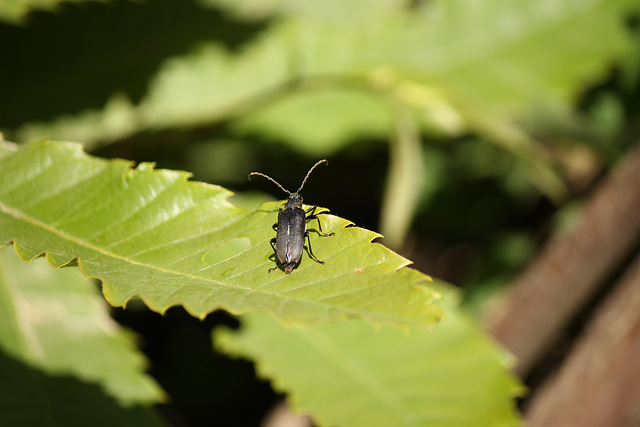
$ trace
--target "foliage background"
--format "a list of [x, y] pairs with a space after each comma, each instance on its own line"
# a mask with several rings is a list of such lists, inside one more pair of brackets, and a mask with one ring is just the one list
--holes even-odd
[[[262, 191], [281, 197], [268, 183], [248, 183], [246, 173], [256, 170], [269, 174], [289, 188], [295, 187], [310, 165], [320, 158], [329, 158], [330, 167], [308, 181], [305, 198], [365, 228], [383, 231], [389, 243], [414, 262], [417, 269], [460, 286], [470, 313], [484, 314], [495, 291], [508, 284], [551, 234], [571, 223], [573, 211], [598, 177], [630, 148], [639, 129], [640, 47], [637, 4], [629, 0], [423, 2], [361, 1], [346, 2], [228, 1], [223, 0], [134, 2], [120, 0], [105, 2], [5, 2], [0, 7], [0, 57], [7, 66], [0, 67], [0, 127], [6, 139], [21, 142], [44, 136], [83, 142], [90, 153], [103, 157], [157, 162], [158, 167], [192, 171], [195, 180], [208, 181], [237, 191], [234, 202], [251, 208], [266, 198]], [[174, 400], [162, 410], [169, 421], [197, 426], [214, 416], [254, 426], [278, 397], [265, 383], [255, 382], [251, 365], [210, 352], [210, 329], [217, 324], [236, 325], [236, 320], [217, 312], [201, 322], [174, 308], [163, 317], [132, 305], [126, 310], [112, 309], [113, 318], [144, 336], [142, 347], [151, 361], [151, 373]], [[242, 409], [252, 400], [252, 412]]]

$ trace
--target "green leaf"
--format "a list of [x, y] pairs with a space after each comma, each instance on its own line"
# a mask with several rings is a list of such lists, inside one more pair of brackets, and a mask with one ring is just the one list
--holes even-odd
[[86, 383], [69, 376], [53, 376], [34, 368], [30, 367], [0, 353], [0, 423], [5, 427], [42, 426], [46, 425], [67, 426], [87, 426], [106, 427], [119, 426], [142, 427], [167, 425], [158, 419], [151, 409], [141, 406], [123, 407], [96, 385]]
[[629, 33], [624, 20], [633, 4], [628, 0], [595, 0], [591, 1], [573, 0], [558, 2], [551, 0], [511, 1], [479, 1], [472, 7], [462, 3], [437, 2], [435, 11], [430, 7], [424, 9], [426, 24], [407, 32], [406, 45], [409, 49], [422, 49], [423, 55], [398, 55], [402, 68], [413, 72], [425, 81], [436, 81], [479, 106], [486, 106], [490, 111], [513, 112], [531, 107], [532, 102], [538, 101], [567, 103], [588, 80], [596, 78], [607, 70], [611, 61], [624, 55], [630, 47]]
[[244, 135], [256, 133], [287, 141], [298, 149], [314, 155], [324, 155], [337, 151], [350, 141], [360, 138], [387, 138], [392, 131], [391, 118], [388, 113], [388, 106], [377, 96], [367, 91], [344, 88], [324, 88], [320, 90], [302, 90], [274, 102], [266, 108], [240, 118], [234, 122], [232, 127], [234, 131]]
[[107, 307], [95, 288], [88, 286], [77, 269], [52, 270], [43, 259], [37, 259], [28, 264], [21, 262], [7, 246], [0, 250], [0, 262], [2, 274], [0, 278], [0, 304], [3, 308], [0, 312], [0, 346], [6, 354], [28, 365], [56, 375], [73, 375], [83, 380], [102, 384], [108, 393], [124, 404], [143, 403], [155, 403], [163, 399], [163, 392], [153, 380], [142, 372], [147, 364], [144, 356], [136, 350], [131, 336], [120, 329], [110, 316]]
[[[423, 328], [439, 319], [439, 310], [429, 304], [438, 294], [424, 285], [433, 279], [405, 266], [410, 262], [381, 245], [370, 242], [379, 234], [355, 227], [340, 217], [322, 215], [323, 229], [337, 233], [331, 237], [323, 237], [311, 231], [314, 252], [325, 264], [314, 263], [305, 253], [298, 268], [290, 276], [279, 270], [267, 273], [274, 264], [270, 242], [280, 203], [270, 201], [251, 213], [226, 201], [231, 193], [221, 187], [188, 181], [188, 173], [155, 169], [144, 162], [134, 169], [123, 160], [108, 161], [88, 156], [79, 144], [46, 142], [33, 142], [20, 149], [6, 142], [0, 148], [0, 242], [13, 242], [20, 257], [29, 261], [45, 252], [50, 265], [61, 266], [76, 260], [84, 275], [102, 280], [104, 297], [114, 306], [125, 305], [130, 298], [139, 297], [154, 311], [163, 312], [173, 305], [182, 305], [194, 316], [203, 317], [212, 311], [221, 308], [236, 314], [252, 311], [264, 311], [290, 324], [313, 324], [348, 317], [358, 317], [377, 325], [389, 325], [405, 329], [414, 327]], [[233, 240], [239, 240], [223, 250], [236, 255], [222, 260], [217, 249]]]
[[[612, 61], [623, 57], [632, 46], [625, 18], [634, 6], [630, 0], [572, 0], [560, 2], [549, 0], [512, 1], [488, 0], [475, 2], [471, 8], [467, 3], [444, 0], [431, 1], [423, 7], [408, 8], [406, 3], [383, 0], [360, 2], [328, 0], [320, 7], [314, 2], [284, 1], [277, 9], [281, 18], [273, 28], [270, 38], [281, 39], [291, 47], [283, 53], [292, 58], [301, 76], [308, 79], [335, 77], [334, 85], [341, 83], [340, 79], [358, 77], [372, 80], [375, 86], [387, 84], [409, 103], [436, 116], [444, 108], [441, 97], [460, 111], [471, 127], [484, 128], [474, 115], [493, 120], [517, 117], [539, 103], [560, 103], [566, 107], [587, 81], [596, 79], [608, 70]], [[232, 2], [217, 0], [225, 7], [243, 14], [254, 4], [250, 1]], [[276, 119], [296, 123], [297, 115], [284, 110]], [[290, 136], [288, 126], [280, 126], [286, 139]], [[298, 110], [298, 115], [308, 115], [308, 111]], [[294, 139], [304, 140], [304, 136], [297, 134]], [[325, 81], [325, 88], [336, 89]], [[384, 80], [378, 80], [383, 69]]]
[[[410, 7], [404, 2], [384, 0], [349, 2], [330, 0], [322, 3], [281, 0], [260, 4], [251, 1], [201, 0], [202, 4], [219, 5], [241, 16], [271, 16], [268, 27], [251, 42], [234, 51], [206, 39], [193, 52], [168, 59], [149, 82], [148, 91], [137, 106], [122, 94], [112, 94], [102, 110], [87, 111], [75, 116], [61, 116], [48, 123], [26, 123], [15, 133], [21, 141], [48, 135], [94, 144], [108, 142], [151, 130], [174, 129], [189, 126], [211, 130], [211, 124], [230, 121], [233, 136], [266, 135], [314, 156], [334, 152], [359, 137], [388, 138], [393, 120], [387, 112], [390, 96], [411, 107], [423, 131], [449, 137], [473, 131], [514, 154], [526, 166], [527, 178], [548, 197], [561, 202], [568, 194], [555, 169], [549, 152], [531, 136], [522, 124], [539, 110], [571, 111], [576, 96], [611, 70], [611, 65], [628, 55], [633, 44], [627, 24], [630, 13], [639, 6], [632, 0], [529, 0], [521, 1], [485, 0], [472, 3], [436, 0]], [[128, 64], [129, 56], [119, 59]]]
[[[165, 396], [158, 385], [143, 372], [147, 360], [134, 347], [131, 335], [122, 331], [109, 315], [106, 305], [93, 286], [88, 286], [77, 269], [52, 270], [43, 259], [34, 260], [29, 265], [19, 260], [10, 246], [0, 249], [0, 378], [0, 424], [5, 425], [81, 425], [83, 420], [92, 425], [114, 425], [109, 423], [122, 422], [126, 425], [159, 425], [152, 413], [143, 407], [160, 401]], [[30, 409], [24, 407], [28, 402]]]
[[[513, 398], [523, 390], [517, 380], [509, 374], [504, 364], [505, 356], [480, 330], [472, 320], [451, 305], [445, 308], [446, 318], [430, 331], [413, 331], [408, 335], [385, 327], [377, 331], [357, 319], [306, 328], [298, 327], [286, 328], [258, 313], [243, 316], [240, 332], [221, 328], [214, 332], [215, 347], [233, 355], [254, 360], [259, 376], [270, 380], [277, 390], [287, 393], [289, 401], [295, 411], [310, 414], [319, 426], [365, 427], [386, 426], [474, 427], [511, 426], [519, 423]], [[455, 294], [450, 290], [442, 289], [448, 301], [455, 300]]]
[[[481, 134], [517, 156], [527, 167], [528, 178], [544, 193], [558, 202], [567, 196], [565, 187], [550, 164], [548, 153], [529, 135], [520, 122], [534, 111], [552, 106], [564, 111], [570, 110], [575, 97], [590, 82], [596, 81], [609, 71], [612, 62], [624, 58], [632, 45], [625, 20], [632, 6], [629, 0], [562, 1], [540, 0], [509, 2], [494, 0], [474, 2], [473, 7], [464, 2], [431, 1], [425, 7], [408, 8], [405, 3], [382, 0], [358, 4], [365, 13], [353, 12], [354, 2], [323, 2], [324, 13], [312, 2], [285, 2], [280, 32], [282, 38], [289, 40], [301, 74], [313, 87], [315, 78], [321, 80], [320, 87], [345, 90], [345, 83], [357, 79], [384, 102], [385, 95], [391, 94], [416, 110], [424, 128], [444, 135], [459, 134], [468, 130]], [[240, 119], [243, 128], [279, 137], [299, 149], [306, 149], [322, 128], [322, 135], [332, 136], [324, 143], [330, 150], [348, 143], [350, 135], [357, 134], [361, 123], [381, 123], [373, 109], [354, 109], [341, 113], [338, 120], [324, 122], [325, 112], [340, 111], [345, 107], [336, 101], [333, 105], [314, 103], [313, 92], [300, 92], [292, 99], [285, 99]], [[319, 117], [314, 125], [304, 120], [315, 115]], [[243, 2], [232, 6], [241, 10]]]
[[12, 23], [22, 23], [27, 15], [31, 12], [36, 11], [53, 10], [61, 4], [64, 3], [81, 3], [89, 0], [5, 0], [0, 3], [0, 20]]
[[[276, 89], [285, 82], [290, 75], [286, 59], [286, 47], [280, 40], [272, 38], [260, 38], [240, 55], [230, 53], [224, 47], [214, 43], [202, 44], [199, 48], [188, 54], [168, 60], [163, 68], [154, 79], [149, 93], [142, 103], [140, 109], [143, 121], [146, 125], [155, 128], [192, 125], [228, 119], [244, 112], [245, 103], [259, 102], [261, 97]], [[260, 70], [260, 79], [256, 74], [256, 69]]]
[[[545, 104], [558, 104], [567, 109], [581, 90], [610, 70], [611, 63], [624, 57], [633, 46], [625, 19], [636, 4], [631, 0], [521, 0], [517, 1], [487, 0], [468, 3], [436, 0], [409, 9], [405, 2], [384, 0], [351, 2], [332, 0], [318, 5], [311, 1], [273, 1], [265, 6], [252, 1], [202, 0], [240, 13], [261, 15], [260, 6], [274, 16], [271, 24], [260, 37], [233, 52], [216, 43], [205, 42], [196, 50], [167, 60], [149, 84], [150, 89], [138, 107], [112, 97], [104, 111], [87, 112], [74, 118], [62, 117], [48, 125], [25, 125], [20, 138], [40, 137], [43, 133], [90, 143], [151, 129], [212, 123], [237, 118], [244, 119], [240, 129], [276, 135], [297, 148], [317, 153], [318, 141], [329, 141], [328, 149], [335, 149], [355, 135], [385, 132], [387, 118], [381, 119], [378, 96], [383, 106], [385, 94], [392, 93], [420, 112], [429, 129], [458, 133], [470, 129], [529, 149], [526, 139], [514, 137], [514, 120]], [[332, 110], [341, 113], [335, 121], [325, 119]], [[277, 91], [282, 99], [265, 97], [270, 91]], [[353, 93], [353, 84], [370, 95]], [[111, 61], [129, 61], [128, 55]], [[317, 121], [307, 124], [315, 114]], [[298, 80], [301, 85], [287, 85]]]

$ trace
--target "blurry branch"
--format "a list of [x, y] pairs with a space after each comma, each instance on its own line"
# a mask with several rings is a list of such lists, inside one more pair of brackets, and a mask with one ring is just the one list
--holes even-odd
[[637, 210], [640, 205], [640, 147], [635, 147], [598, 187], [585, 205], [578, 225], [566, 235], [558, 237], [547, 246], [517, 280], [491, 314], [488, 323], [491, 334], [519, 359], [515, 371], [523, 377], [554, 341], [558, 333], [594, 293], [612, 274], [620, 265], [640, 236], [640, 215]]
[[568, 199], [569, 193], [565, 183], [555, 168], [554, 161], [549, 150], [537, 141], [521, 127], [514, 124], [507, 120], [492, 120], [485, 118], [478, 114], [470, 114], [469, 119], [475, 129], [498, 147], [512, 154], [526, 169], [532, 184], [555, 203], [559, 204]]
[[395, 126], [395, 132], [390, 144], [390, 164], [387, 183], [382, 204], [381, 221], [380, 227], [381, 233], [385, 236], [384, 244], [392, 249], [397, 250], [401, 248], [416, 211], [417, 206], [422, 190], [424, 178], [421, 141], [419, 131], [409, 109], [399, 101], [391, 101]]
[[602, 426], [640, 426], [640, 362], [640, 255], [617, 284], [614, 291], [596, 313], [584, 336], [578, 342], [558, 373], [534, 395], [525, 412], [528, 427], [565, 426], [597, 427]]

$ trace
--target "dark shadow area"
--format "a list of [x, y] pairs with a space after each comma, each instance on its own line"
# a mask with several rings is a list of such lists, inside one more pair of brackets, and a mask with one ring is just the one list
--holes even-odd
[[138, 102], [145, 92], [150, 79], [164, 60], [171, 56], [187, 52], [200, 42], [215, 40], [232, 49], [246, 42], [262, 29], [262, 25], [234, 21], [219, 11], [200, 7], [197, 3], [183, 0], [159, 0], [151, 2], [113, 1], [105, 2], [61, 3], [55, 13], [35, 12], [27, 16], [25, 27], [0, 24], [0, 56], [4, 65], [0, 69], [0, 92], [4, 96], [0, 107], [0, 127], [12, 128], [28, 121], [51, 119], [62, 114], [73, 114], [89, 108], [102, 108], [109, 96], [116, 92], [125, 92], [133, 102]]
[[106, 394], [100, 386], [84, 382], [74, 377], [66, 376], [52, 376], [40, 370], [32, 368], [0, 351], [0, 424], [4, 427], [55, 426], [102, 426], [107, 427], [120, 426], [129, 426], [133, 427], [166, 425], [153, 409], [139, 406], [128, 408], [122, 406], [114, 399]]
[[163, 316], [143, 308], [114, 309], [114, 318], [143, 336], [140, 346], [150, 360], [150, 373], [172, 399], [168, 404], [158, 406], [159, 410], [172, 426], [202, 427], [215, 425], [223, 426], [254, 427], [259, 425], [264, 416], [282, 397], [273, 392], [267, 383], [256, 378], [254, 367], [249, 361], [228, 358], [212, 349], [211, 332], [217, 326], [238, 327], [238, 321], [221, 311], [212, 313], [202, 321], [191, 316], [182, 307], [173, 307]]

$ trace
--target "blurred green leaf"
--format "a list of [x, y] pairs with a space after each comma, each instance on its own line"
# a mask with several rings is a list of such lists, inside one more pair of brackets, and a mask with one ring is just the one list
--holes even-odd
[[99, 387], [68, 376], [51, 376], [40, 370], [30, 367], [0, 353], [0, 398], [0, 423], [5, 427], [41, 426], [46, 425], [111, 427], [116, 425], [131, 427], [161, 426], [165, 425], [150, 408], [140, 406], [126, 407], [119, 405], [117, 401], [108, 395]]
[[233, 54], [219, 44], [209, 43], [203, 44], [189, 54], [168, 60], [154, 79], [148, 95], [143, 101], [141, 107], [143, 118], [142, 126], [162, 128], [177, 126], [193, 125], [224, 120], [243, 113], [246, 108], [250, 108], [263, 97], [269, 98], [270, 91], [278, 89], [290, 76], [289, 63], [286, 54], [286, 47], [279, 39], [271, 37], [264, 37], [259, 39], [239, 54]]
[[630, 51], [633, 44], [625, 19], [637, 4], [629, 0], [575, 0], [479, 1], [471, 3], [437, 0], [411, 7], [406, 3], [386, 0], [350, 2], [329, 0], [320, 6], [314, 2], [284, 1], [270, 2], [261, 12], [255, 2], [204, 1], [228, 9], [239, 15], [273, 16], [263, 34], [234, 52], [220, 43], [204, 41], [188, 54], [169, 58], [150, 82], [149, 90], [136, 107], [128, 100], [117, 102], [114, 93], [103, 111], [95, 110], [71, 118], [61, 117], [50, 123], [26, 124], [17, 131], [21, 141], [46, 134], [65, 139], [104, 143], [141, 132], [184, 127], [205, 127], [215, 123], [231, 121], [230, 131], [234, 136], [263, 135], [289, 143], [293, 148], [314, 155], [332, 153], [359, 137], [390, 138], [393, 119], [387, 110], [390, 95], [415, 110], [424, 130], [443, 135], [458, 135], [466, 131], [478, 133], [516, 155], [527, 167], [527, 178], [554, 200], [562, 200], [567, 193], [553, 166], [549, 153], [520, 125], [534, 109], [570, 110], [576, 95], [611, 69], [611, 65]]
[[[550, 0], [511, 1], [491, 0], [477, 1], [472, 4], [463, 2], [433, 1], [411, 8], [406, 3], [386, 0], [359, 2], [344, 2], [333, 0], [319, 6], [314, 2], [282, 1], [277, 11], [284, 16], [282, 30], [270, 35], [290, 40], [292, 57], [304, 77], [322, 76], [371, 78], [385, 68], [391, 86], [400, 88], [407, 101], [417, 106], [429, 106], [435, 99], [425, 94], [441, 93], [465, 115], [471, 112], [489, 117], [515, 117], [540, 102], [568, 104], [587, 81], [595, 79], [607, 71], [613, 61], [629, 51], [632, 45], [625, 19], [635, 4], [629, 0], [573, 0], [561, 2]], [[227, 7], [241, 11], [254, 3], [218, 1]], [[475, 126], [470, 115], [471, 128]]]
[[393, 124], [388, 113], [388, 107], [381, 99], [366, 91], [354, 89], [322, 88], [309, 88], [292, 94], [264, 108], [240, 118], [233, 123], [232, 129], [242, 135], [260, 135], [287, 141], [297, 149], [318, 156], [324, 156], [336, 152], [346, 144], [360, 138], [389, 138]]
[[49, 11], [53, 10], [61, 4], [74, 2], [79, 3], [89, 1], [87, 0], [3, 0], [0, 4], [0, 20], [11, 23], [22, 23], [30, 12], [39, 11]]
[[[0, 24], [0, 57], [8, 66], [0, 67], [0, 89], [4, 101], [0, 106], [0, 126], [9, 130], [21, 128], [24, 123], [38, 122], [43, 126], [61, 121], [67, 125], [59, 131], [55, 126], [45, 134], [73, 137], [62, 133], [62, 130], [73, 131], [72, 122], [77, 121], [80, 127], [86, 126], [90, 120], [104, 124], [92, 134], [92, 140], [76, 139], [85, 142], [106, 141], [146, 129], [150, 126], [142, 121], [136, 108], [127, 111], [126, 123], [135, 124], [134, 128], [119, 129], [119, 122], [97, 117], [117, 97], [123, 98], [137, 108], [151, 81], [169, 57], [186, 54], [203, 41], [217, 40], [230, 50], [250, 39], [260, 30], [260, 25], [230, 21], [218, 11], [202, 8], [192, 1], [166, 0], [147, 2], [124, 0], [112, 0], [107, 2], [87, 1], [80, 3], [60, 2], [54, 13], [35, 13], [28, 16], [26, 24], [23, 28]], [[106, 136], [99, 133], [106, 130]]]
[[275, 388], [288, 394], [289, 401], [295, 411], [310, 414], [319, 426], [337, 425], [352, 427], [396, 426], [471, 427], [513, 426], [519, 422], [513, 398], [523, 390], [504, 365], [504, 354], [484, 336], [476, 324], [455, 308], [455, 294], [451, 289], [440, 288], [443, 292], [448, 306], [442, 306], [447, 318], [429, 331], [413, 331], [408, 335], [386, 328], [375, 331], [359, 320], [351, 320], [307, 328], [296, 327], [286, 328], [260, 314], [243, 315], [241, 331], [218, 329], [213, 333], [216, 347], [232, 355], [254, 360], [259, 375], [270, 380]]
[[[83, 420], [91, 425], [115, 425], [108, 423], [121, 422], [125, 425], [159, 425], [152, 413], [138, 405], [148, 406], [163, 399], [165, 394], [150, 377], [143, 373], [146, 363], [144, 356], [136, 350], [131, 335], [122, 331], [109, 315], [103, 300], [93, 287], [84, 281], [79, 271], [69, 268], [56, 271], [47, 266], [44, 259], [33, 260], [30, 265], [18, 259], [11, 247], [4, 247], [0, 252], [0, 375], [0, 422], [3, 426], [24, 425], [81, 425]], [[28, 403], [30, 410], [24, 408]]]
[[9, 247], [0, 251], [2, 269], [0, 297], [4, 308], [1, 313], [0, 345], [7, 354], [29, 365], [57, 375], [73, 375], [84, 380], [103, 384], [110, 395], [126, 404], [141, 403], [154, 403], [162, 399], [163, 393], [151, 378], [142, 373], [146, 363], [144, 356], [135, 350], [131, 337], [124, 333], [111, 318], [102, 299], [92, 286], [84, 281], [81, 274], [75, 269], [52, 270], [43, 259], [33, 260], [30, 265], [20, 261]]
[[[112, 305], [121, 306], [134, 297], [140, 297], [153, 311], [164, 312], [171, 306], [182, 305], [193, 315], [201, 318], [220, 307], [235, 314], [262, 310], [290, 324], [314, 324], [347, 317], [358, 317], [377, 325], [389, 325], [404, 329], [426, 327], [439, 319], [440, 311], [430, 304], [438, 295], [425, 285], [433, 279], [406, 266], [409, 261], [372, 240], [380, 235], [354, 226], [342, 218], [323, 215], [323, 229], [337, 233], [332, 237], [321, 237], [311, 231], [315, 254], [327, 263], [323, 265], [312, 261], [305, 253], [298, 268], [290, 276], [279, 270], [269, 273], [268, 268], [274, 265], [270, 242], [280, 203], [270, 201], [251, 213], [226, 201], [231, 193], [221, 187], [187, 181], [188, 173], [156, 169], [144, 162], [134, 169], [123, 160], [108, 161], [88, 156], [77, 143], [33, 142], [20, 149], [8, 142], [0, 145], [0, 242], [13, 242], [20, 257], [28, 261], [46, 252], [49, 264], [58, 267], [76, 260], [85, 276], [102, 279], [104, 296]], [[208, 253], [238, 238], [245, 250], [227, 259], [207, 263]]]
[[[513, 125], [511, 121], [538, 104], [562, 104], [566, 108], [586, 83], [598, 78], [609, 69], [611, 63], [629, 51], [632, 45], [624, 20], [634, 3], [629, 0], [510, 1], [488, 0], [468, 3], [439, 0], [411, 8], [405, 3], [385, 0], [358, 2], [331, 0], [320, 7], [313, 2], [276, 1], [277, 18], [263, 35], [237, 53], [230, 52], [219, 44], [206, 43], [191, 53], [168, 60], [157, 75], [141, 105], [133, 132], [149, 128], [193, 125], [243, 117], [255, 107], [260, 115], [249, 122], [256, 131], [279, 132], [278, 136], [297, 146], [308, 137], [313, 139], [319, 128], [333, 140], [332, 147], [348, 141], [349, 135], [369, 129], [367, 123], [376, 125], [381, 116], [378, 108], [365, 101], [365, 109], [348, 108], [354, 83], [375, 96], [394, 90], [404, 101], [423, 112], [431, 124], [443, 131], [460, 128], [459, 119], [471, 129], [492, 134], [495, 139], [509, 136], [494, 129]], [[271, 91], [283, 88], [283, 103], [255, 102]], [[333, 97], [318, 95], [317, 91], [297, 91], [316, 81]], [[255, 6], [253, 2], [221, 2], [223, 6], [238, 9]], [[308, 120], [320, 111], [314, 127]], [[326, 116], [333, 108], [335, 120], [326, 120]], [[298, 80], [303, 86], [286, 86]], [[352, 102], [363, 102], [363, 94]]]

